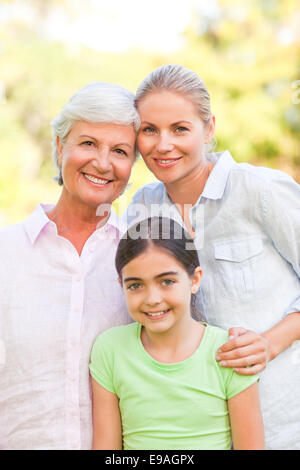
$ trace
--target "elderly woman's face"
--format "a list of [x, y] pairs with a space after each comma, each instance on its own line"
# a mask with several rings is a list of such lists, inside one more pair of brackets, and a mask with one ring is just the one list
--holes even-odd
[[111, 203], [117, 198], [124, 189], [129, 179], [135, 154], [135, 144], [136, 136], [133, 126], [128, 126], [115, 124], [91, 123], [83, 121], [76, 121], [73, 126], [64, 145], [57, 139], [57, 145], [59, 156], [59, 163], [62, 169], [62, 175], [64, 183], [64, 187], [73, 202], [82, 203], [90, 207], [97, 208], [100, 204]]

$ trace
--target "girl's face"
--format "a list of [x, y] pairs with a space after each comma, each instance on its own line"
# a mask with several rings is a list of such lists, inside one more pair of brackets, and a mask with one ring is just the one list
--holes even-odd
[[70, 200], [92, 208], [97, 208], [100, 203], [112, 203], [124, 189], [129, 179], [134, 158], [134, 151], [136, 136], [133, 126], [127, 126], [110, 123], [106, 124], [77, 121], [72, 128], [65, 143], [61, 143], [58, 137], [57, 145], [64, 184], [64, 189]]
[[209, 124], [205, 124], [198, 114], [195, 106], [190, 99], [174, 92], [165, 90], [151, 93], [141, 100], [138, 105], [138, 109], [141, 119], [141, 125], [137, 140], [140, 153], [150, 171], [161, 181], [166, 184], [172, 184], [195, 174], [204, 162], [204, 145], [209, 142], [213, 135], [214, 129], [214, 117], [212, 116]]
[[166, 332], [178, 325], [183, 321], [190, 320], [190, 312], [191, 294], [196, 292], [200, 284], [202, 272], [200, 267], [196, 268], [194, 276], [190, 277], [184, 267], [166, 250], [158, 248], [154, 246], [150, 246], [146, 251], [135, 258], [126, 265], [122, 270], [122, 280], [127, 306], [129, 313], [134, 320], [140, 323], [146, 328], [148, 332], [157, 333], [161, 333]]

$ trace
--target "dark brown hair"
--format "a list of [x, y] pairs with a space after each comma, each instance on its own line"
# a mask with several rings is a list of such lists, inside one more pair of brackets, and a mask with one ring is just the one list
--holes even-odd
[[[128, 263], [147, 250], [151, 245], [167, 251], [183, 266], [189, 276], [193, 276], [195, 269], [200, 265], [197, 251], [192, 239], [179, 223], [172, 219], [165, 217], [150, 217], [132, 226], [121, 239], [119, 243], [116, 255], [115, 262], [116, 269], [121, 280], [122, 278], [121, 271]], [[199, 310], [196, 310], [196, 297], [192, 293], [191, 302], [192, 317], [203, 320], [203, 316]]]

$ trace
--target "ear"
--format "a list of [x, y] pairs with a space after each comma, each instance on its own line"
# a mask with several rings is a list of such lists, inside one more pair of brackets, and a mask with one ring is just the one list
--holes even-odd
[[123, 283], [122, 285], [122, 280], [119, 276], [118, 281], [119, 283], [122, 288]]
[[63, 149], [63, 145], [60, 140], [59, 136], [57, 136], [56, 139], [56, 144], [58, 155], [58, 163], [61, 168], [62, 165], [62, 157]]
[[195, 267], [193, 278], [192, 276], [191, 289], [191, 293], [194, 294], [197, 292], [200, 286], [202, 278], [202, 274], [203, 274], [202, 270], [200, 266], [199, 265], [196, 269]]
[[215, 116], [213, 115], [210, 116], [210, 121], [208, 126], [207, 129], [206, 137], [205, 142], [206, 144], [210, 142], [212, 139], [214, 135], [215, 129]]

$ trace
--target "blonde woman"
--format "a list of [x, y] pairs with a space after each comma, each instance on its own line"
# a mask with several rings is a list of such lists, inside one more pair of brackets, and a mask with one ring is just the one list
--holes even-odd
[[142, 121], [138, 136], [138, 148], [147, 166], [160, 182], [146, 185], [137, 192], [128, 211], [128, 218], [142, 205], [152, 215], [151, 210], [160, 206], [164, 216], [169, 208], [169, 215], [182, 222], [197, 241], [199, 257], [203, 272], [203, 280], [198, 295], [198, 301], [209, 323], [229, 330], [229, 341], [219, 348], [216, 359], [224, 367], [231, 367], [240, 374], [249, 375], [261, 373], [260, 391], [265, 428], [266, 447], [270, 449], [300, 449], [300, 367], [294, 359], [293, 342], [300, 339], [300, 189], [293, 179], [280, 171], [236, 163], [228, 151], [208, 154], [206, 150], [214, 135], [215, 119], [210, 107], [210, 97], [205, 85], [197, 74], [179, 65], [165, 65], [155, 70], [146, 77], [137, 90], [136, 105]]

